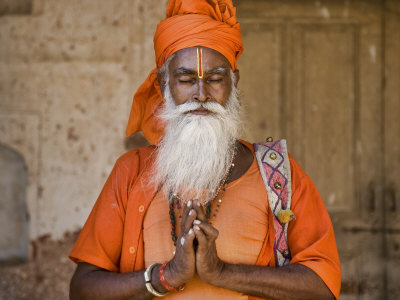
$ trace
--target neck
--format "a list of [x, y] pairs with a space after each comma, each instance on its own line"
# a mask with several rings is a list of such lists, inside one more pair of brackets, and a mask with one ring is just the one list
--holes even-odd
[[244, 145], [238, 141], [236, 141], [237, 153], [233, 163], [234, 163], [234, 166], [231, 172], [231, 175], [227, 183], [232, 182], [240, 178], [250, 167], [252, 163], [254, 158], [252, 153], [251, 150]]

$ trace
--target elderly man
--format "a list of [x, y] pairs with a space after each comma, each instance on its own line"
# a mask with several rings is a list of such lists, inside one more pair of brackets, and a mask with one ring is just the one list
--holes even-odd
[[[149, 141], [156, 145], [132, 150], [119, 158], [96, 203], [70, 255], [78, 265], [71, 282], [71, 299], [148, 299], [158, 296], [174, 299], [253, 299], [259, 298], [288, 299], [337, 299], [340, 291], [340, 266], [331, 222], [322, 201], [311, 180], [294, 160], [278, 147], [270, 159], [275, 160], [277, 154], [286, 157], [289, 173], [285, 187], [276, 180], [274, 189], [288, 192], [279, 194], [276, 201], [287, 214], [276, 215], [271, 198], [275, 197], [267, 183], [268, 168], [257, 165], [255, 146], [237, 138], [240, 127], [240, 108], [237, 86], [240, 76], [235, 64], [242, 51], [239, 25], [235, 17], [235, 9], [230, 0], [171, 0], [167, 8], [167, 18], [159, 24], [154, 39], [158, 69], [152, 71], [135, 95], [127, 131], [128, 135], [141, 130]], [[289, 244], [283, 258], [278, 249], [283, 242]]]

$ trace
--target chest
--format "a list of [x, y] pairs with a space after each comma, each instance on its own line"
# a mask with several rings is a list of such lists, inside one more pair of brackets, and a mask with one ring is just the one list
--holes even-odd
[[[218, 211], [216, 211], [217, 203], [213, 203], [211, 207], [211, 216], [216, 215], [212, 219], [213, 226], [219, 231], [219, 235], [216, 241], [217, 251], [221, 259], [227, 262], [234, 263], [255, 264], [256, 261], [268, 232], [268, 212], [269, 214], [268, 202], [265, 187], [259, 174], [257, 167], [249, 169], [247, 173], [241, 178], [229, 184], [222, 198]], [[166, 261], [172, 258], [175, 249], [171, 235], [171, 229], [168, 200], [160, 193], [155, 197], [147, 210], [143, 225], [143, 230], [145, 261], [146, 266], [154, 262]], [[180, 232], [180, 217], [181, 211], [175, 209], [176, 227], [176, 232], [179, 237]]]

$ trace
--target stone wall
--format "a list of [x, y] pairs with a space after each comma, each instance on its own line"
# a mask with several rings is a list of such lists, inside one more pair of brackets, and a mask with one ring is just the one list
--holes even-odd
[[30, 240], [47, 234], [56, 239], [61, 238], [65, 232], [77, 230], [82, 226], [116, 159], [129, 147], [143, 143], [143, 138], [138, 136], [126, 141], [124, 134], [132, 97], [134, 92], [154, 65], [154, 55], [152, 39], [156, 25], [165, 13], [165, 0], [142, 1], [138, 0], [43, 0], [23, 1], [2, 1], [0, 16], [0, 142], [14, 149], [24, 157], [28, 170], [28, 182], [26, 200], [30, 217]]

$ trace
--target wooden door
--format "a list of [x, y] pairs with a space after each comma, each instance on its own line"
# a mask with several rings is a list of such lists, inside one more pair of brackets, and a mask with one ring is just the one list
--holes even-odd
[[[255, 142], [270, 136], [287, 139], [289, 150], [314, 181], [324, 200], [333, 221], [342, 265], [342, 290], [341, 299], [392, 299], [399, 289], [391, 278], [398, 275], [400, 241], [393, 238], [400, 226], [389, 215], [384, 199], [398, 197], [399, 185], [396, 180], [389, 181], [385, 176], [389, 161], [385, 152], [389, 142], [397, 145], [389, 155], [397, 157], [397, 171], [393, 171], [391, 176], [399, 178], [399, 126], [398, 115], [392, 111], [400, 106], [395, 99], [385, 106], [385, 97], [391, 97], [398, 90], [385, 92], [383, 83], [385, 70], [385, 12], [384, 1], [373, 0], [345, 1], [277, 1], [247, 0], [235, 2], [242, 28], [245, 51], [239, 62], [241, 77], [240, 85], [248, 122], [245, 138]], [[384, 117], [388, 111], [394, 115], [390, 121]], [[398, 57], [398, 51], [392, 50], [391, 55]], [[392, 39], [391, 33], [387, 32], [386, 39]], [[384, 134], [386, 126], [393, 127]], [[393, 34], [399, 35], [394, 29]], [[395, 126], [386, 123], [393, 122]]]
[[385, 153], [385, 166], [384, 215], [384, 223], [385, 241], [384, 256], [387, 257], [386, 264], [386, 274], [385, 281], [387, 288], [387, 294], [389, 299], [400, 299], [400, 1], [394, 0], [386, 1], [385, 8], [385, 87], [384, 91], [385, 103], [385, 125], [384, 130], [385, 141], [384, 145]]

